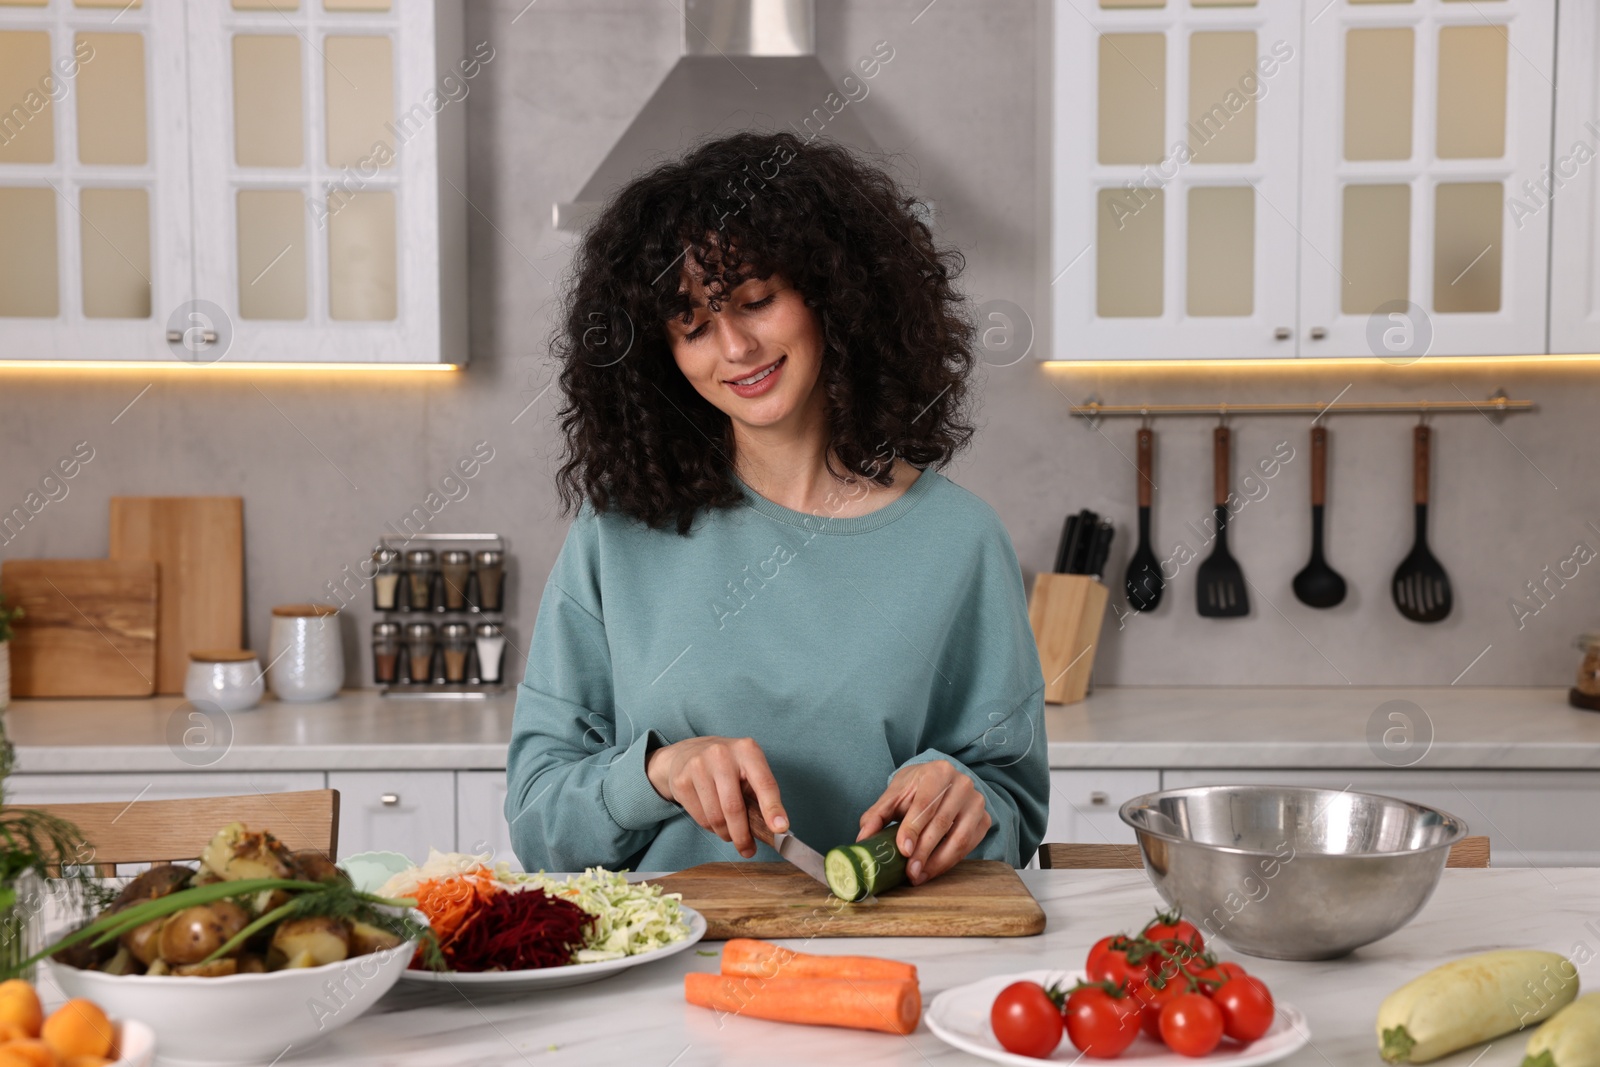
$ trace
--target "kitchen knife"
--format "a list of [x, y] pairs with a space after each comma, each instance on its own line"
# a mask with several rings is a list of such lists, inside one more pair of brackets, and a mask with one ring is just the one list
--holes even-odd
[[1090, 553], [1100, 519], [1099, 514], [1087, 509], [1080, 511], [1079, 536], [1074, 556], [1069, 563], [1069, 573], [1088, 574], [1091, 560]]
[[1080, 540], [1086, 532], [1083, 527], [1081, 514], [1073, 514], [1067, 517], [1064, 540], [1058, 553], [1057, 573], [1070, 573]]
[[1053, 573], [1063, 573], [1067, 560], [1067, 552], [1070, 536], [1076, 524], [1076, 516], [1070, 514], [1065, 520], [1055, 557]]
[[1114, 534], [1114, 525], [1110, 522], [1102, 522], [1095, 531], [1086, 572], [1098, 580], [1102, 577], [1109, 554], [1110, 547]]
[[770, 846], [786, 860], [827, 887], [823, 855], [804, 843], [790, 833], [772, 831], [765, 822], [756, 799], [747, 791], [745, 795], [748, 822], [752, 833], [757, 839]]

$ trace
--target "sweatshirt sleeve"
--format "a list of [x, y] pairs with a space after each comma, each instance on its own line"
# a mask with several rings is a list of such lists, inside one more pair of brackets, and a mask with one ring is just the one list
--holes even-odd
[[580, 871], [589, 866], [619, 867], [649, 844], [664, 821], [683, 813], [681, 808], [658, 795], [645, 774], [645, 756], [666, 741], [656, 731], [636, 731], [626, 713], [615, 707], [611, 657], [600, 594], [598, 520], [586, 502], [570, 529], [541, 597], [523, 680], [518, 687], [508, 754], [506, 815], [516, 856], [527, 870]]
[[953, 623], [933, 681], [935, 695], [919, 752], [901, 767], [943, 758], [969, 776], [984, 796], [993, 825], [972, 853], [971, 858], [1002, 860], [1016, 868], [1028, 864], [1043, 838], [1048, 816], [1049, 793], [1048, 746], [1043, 719], [1045, 683], [1030, 620], [1021, 571], [1010, 538], [997, 516], [976, 555], [963, 610]]

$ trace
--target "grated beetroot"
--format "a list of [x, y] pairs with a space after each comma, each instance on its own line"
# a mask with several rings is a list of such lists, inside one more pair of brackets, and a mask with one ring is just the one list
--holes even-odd
[[452, 971], [473, 972], [521, 970], [565, 965], [582, 945], [587, 927], [594, 923], [594, 917], [570, 901], [549, 895], [539, 888], [514, 892], [501, 890], [477, 905], [449, 938], [441, 942], [441, 950]]

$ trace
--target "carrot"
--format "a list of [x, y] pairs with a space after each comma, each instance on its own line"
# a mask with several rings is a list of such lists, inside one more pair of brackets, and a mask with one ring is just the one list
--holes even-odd
[[697, 973], [685, 974], [685, 992], [688, 1003], [726, 1013], [781, 1022], [837, 1026], [907, 1035], [916, 1029], [921, 1011], [920, 991], [916, 982], [906, 980], [825, 978], [768, 978]]
[[916, 965], [887, 959], [863, 956], [832, 956], [801, 953], [763, 940], [736, 938], [726, 942], [722, 951], [721, 974], [759, 977], [873, 979], [918, 981]]

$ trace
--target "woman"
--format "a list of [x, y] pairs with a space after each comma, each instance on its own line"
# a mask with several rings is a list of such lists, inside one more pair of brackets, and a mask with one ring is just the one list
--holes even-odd
[[963, 418], [974, 334], [953, 281], [963, 260], [939, 247], [891, 178], [838, 147], [781, 134], [741, 133], [708, 143], [623, 187], [591, 226], [577, 255], [554, 350], [563, 361], [565, 460], [557, 477], [564, 509], [578, 511], [543, 593], [515, 712], [505, 808], [518, 858], [529, 869], [578, 870], [591, 865], [665, 871], [734, 857], [779, 859], [750, 833], [748, 808], [819, 849], [861, 839], [896, 821], [910, 881], [919, 885], [969, 856], [1026, 864], [1044, 834], [1049, 788], [1042, 718], [1044, 684], [1014, 546], [993, 509], [937, 472], [972, 436]]

